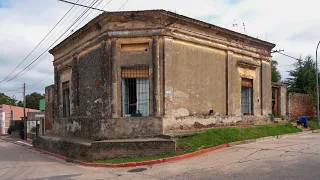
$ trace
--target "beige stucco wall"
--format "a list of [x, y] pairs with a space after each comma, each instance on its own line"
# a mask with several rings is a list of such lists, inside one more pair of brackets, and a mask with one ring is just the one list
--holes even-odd
[[271, 67], [270, 62], [262, 61], [262, 66], [261, 64], [262, 72], [262, 78], [261, 76], [262, 84], [262, 104], [263, 112], [262, 110], [264, 116], [267, 116], [272, 113], [272, 95], [271, 76]]
[[[249, 124], [261, 122], [266, 122], [268, 119], [268, 115], [271, 109], [271, 88], [270, 63], [258, 58], [236, 53], [231, 51], [221, 50], [208, 46], [175, 39], [166, 36], [164, 39], [165, 44], [164, 47], [165, 54], [164, 58], [165, 68], [165, 115], [163, 119], [164, 129], [165, 132], [180, 128], [187, 129], [194, 126], [195, 123], [199, 123], [205, 126], [215, 126], [221, 124], [237, 125], [242, 124]], [[242, 78], [253, 79], [253, 115], [250, 117], [243, 117], [241, 109], [241, 86]], [[209, 115], [210, 109], [214, 110], [215, 114]]]
[[[256, 41], [251, 39], [235, 37], [228, 32], [222, 33], [216, 30], [196, 24], [190, 24], [169, 19], [162, 19], [162, 24], [155, 23], [159, 21], [146, 21], [150, 16], [142, 17], [142, 21], [130, 19], [126, 16], [120, 16], [115, 19], [98, 17], [93, 24], [85, 28], [77, 35], [71, 38], [58, 48], [53, 51], [55, 58], [54, 65], [59, 70], [70, 64], [77, 69], [80, 82], [79, 87], [75, 87], [76, 74], [74, 70], [68, 74], [73, 76], [71, 94], [78, 94], [80, 105], [71, 107], [77, 115], [71, 127], [81, 126], [89, 129], [84, 131], [88, 137], [97, 132], [91, 125], [96, 128], [102, 127], [101, 122], [110, 122], [108, 118], [118, 120], [121, 116], [121, 66], [148, 65], [150, 69], [150, 116], [156, 117], [163, 121], [163, 127], [186, 125], [190, 126], [196, 122], [204, 124], [221, 123], [237, 123], [246, 119], [241, 114], [241, 77], [252, 78], [254, 85], [254, 110], [255, 116], [266, 115], [271, 111], [271, 83], [270, 63], [264, 62], [262, 66], [260, 61], [270, 61], [271, 59], [269, 51], [261, 41], [258, 47]], [[121, 43], [144, 43], [149, 41], [149, 48], [147, 52], [121, 52]], [[238, 60], [256, 64], [256, 68], [253, 70], [237, 66]], [[206, 117], [211, 109], [215, 112], [214, 117]], [[135, 124], [138, 130], [134, 130], [139, 133], [140, 125]], [[106, 130], [115, 126], [112, 122]], [[63, 82], [62, 76], [58, 82]], [[84, 118], [78, 122], [79, 117]], [[98, 122], [99, 118], [104, 119]], [[73, 98], [72, 102], [77, 98]]]
[[[233, 71], [230, 73], [234, 73], [233, 78], [229, 80], [231, 80], [233, 88], [231, 94], [232, 97], [229, 98], [233, 98], [233, 111], [231, 115], [241, 116], [242, 115], [241, 108], [241, 84], [242, 78], [252, 79], [253, 81], [253, 115], [258, 116], [262, 115], [261, 114], [261, 97], [260, 70], [260, 61], [251, 57], [234, 54], [233, 57], [233, 62], [234, 60], [233, 67], [235, 64], [237, 71]], [[258, 66], [256, 68], [250, 69], [246, 67], [240, 67], [236, 64], [239, 62], [245, 62], [249, 64], [254, 64]]]
[[170, 103], [172, 104], [171, 108], [166, 109], [166, 113], [178, 117], [183, 116], [187, 114], [194, 115], [208, 114], [210, 110], [222, 114], [226, 114], [226, 81], [225, 77], [226, 53], [227, 52], [207, 47], [185, 42], [177, 40], [173, 40], [173, 51], [172, 73], [173, 89], [172, 94], [173, 98]]

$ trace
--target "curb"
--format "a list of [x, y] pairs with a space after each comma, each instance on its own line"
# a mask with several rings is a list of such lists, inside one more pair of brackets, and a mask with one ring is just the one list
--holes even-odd
[[[120, 164], [115, 164], [97, 163], [93, 163], [76, 160], [73, 160], [72, 163], [84, 166], [91, 167], [100, 167], [113, 168], [132, 167], [140, 166], [151, 165], [168, 162], [171, 162], [180, 160], [197, 156], [210, 152], [211, 152], [229, 147], [226, 143], [222, 145], [213, 147], [185, 154], [167, 158], [154, 160], [138, 162], [132, 162]], [[44, 154], [60, 159], [65, 161], [69, 159], [69, 158], [59, 155], [43, 150], [32, 147], [28, 147], [28, 149], [39, 152], [42, 154]]]
[[288, 134], [272, 136], [269, 136], [256, 139], [247, 140], [232, 142], [227, 144], [229, 148], [230, 147], [231, 147], [239, 145], [252, 143], [257, 142], [261, 142], [271, 140], [285, 138], [293, 135], [306, 134], [314, 133], [315, 132], [307, 131], [303, 131], [301, 132]]
[[[268, 140], [284, 138], [293, 135], [304, 134], [308, 134], [313, 132], [299, 132], [297, 133], [287, 134], [283, 135], [264, 137], [256, 139], [239, 141], [229, 143], [197, 151], [181, 155], [165, 158], [161, 159], [153, 160], [138, 162], [131, 162], [119, 164], [94, 163], [86, 162], [78, 160], [72, 160], [72, 162], [71, 163], [89, 167], [96, 167], [115, 168], [132, 167], [150, 165], [158, 164], [167, 162], [171, 162], [189, 158], [201, 155], [206, 153], [215, 151], [238, 145], [264, 141]], [[53, 153], [47, 151], [32, 147], [28, 146], [28, 147], [24, 144], [15, 142], [10, 140], [6, 138], [1, 138], [1, 139], [18, 145], [25, 146], [25, 147], [29, 149], [40, 153], [43, 154], [54, 157], [58, 159], [66, 161], [70, 159], [70, 158]]]

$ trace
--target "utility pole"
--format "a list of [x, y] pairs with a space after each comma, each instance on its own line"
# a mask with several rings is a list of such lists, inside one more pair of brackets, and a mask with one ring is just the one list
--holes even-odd
[[24, 82], [23, 89], [23, 96], [24, 100], [23, 113], [24, 113], [23, 115], [24, 119], [23, 117], [24, 123], [24, 140], [27, 140], [27, 126], [26, 111], [25, 112], [26, 104], [26, 86]]
[[319, 112], [319, 88], [318, 73], [318, 64], [317, 59], [318, 49], [320, 42], [319, 40], [316, 50], [316, 84], [317, 100], [317, 115], [318, 125], [320, 125]]

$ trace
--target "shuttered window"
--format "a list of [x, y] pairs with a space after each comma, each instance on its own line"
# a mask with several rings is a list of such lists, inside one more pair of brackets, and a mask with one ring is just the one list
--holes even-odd
[[242, 79], [242, 87], [253, 87], [253, 83], [252, 79]]
[[122, 71], [122, 78], [149, 78], [149, 69], [148, 67], [144, 67], [142, 68], [123, 68]]
[[145, 116], [149, 116], [149, 106], [150, 100], [149, 95], [150, 97], [149, 88], [149, 67], [137, 67], [135, 68], [122, 68], [121, 77], [122, 75], [122, 113], [123, 117], [128, 117]]

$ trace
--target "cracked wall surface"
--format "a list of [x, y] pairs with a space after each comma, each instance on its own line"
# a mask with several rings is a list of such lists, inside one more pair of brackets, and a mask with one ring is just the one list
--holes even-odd
[[[63, 136], [75, 136], [85, 138], [100, 138], [105, 139], [143, 137], [150, 137], [161, 134], [169, 130], [189, 128], [193, 126], [217, 126], [225, 124], [234, 125], [261, 121], [266, 122], [271, 111], [271, 70], [270, 66], [271, 56], [270, 51], [274, 46], [273, 44], [239, 34], [231, 31], [220, 29], [213, 25], [209, 25], [163, 11], [147, 11], [143, 12], [131, 12], [103, 14], [92, 21], [50, 51], [54, 55], [55, 79], [55, 92], [53, 133]], [[141, 118], [122, 118], [121, 68], [144, 66], [148, 67], [150, 87], [149, 116]], [[244, 117], [241, 112], [241, 78], [253, 79], [253, 114], [248, 117]], [[62, 92], [62, 85], [64, 81], [69, 81], [70, 90], [71, 112], [70, 117], [63, 117], [62, 110], [63, 105]]]

